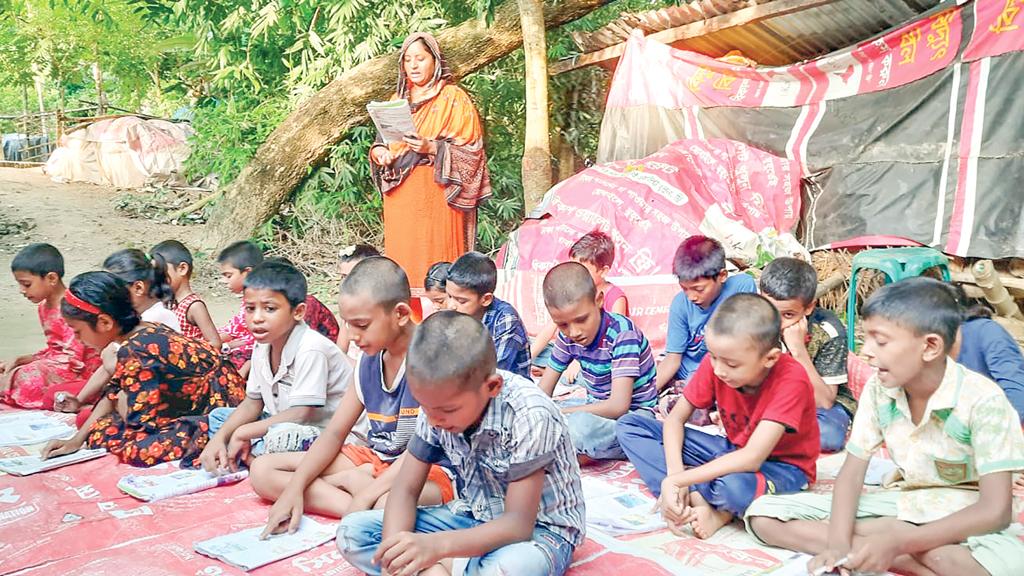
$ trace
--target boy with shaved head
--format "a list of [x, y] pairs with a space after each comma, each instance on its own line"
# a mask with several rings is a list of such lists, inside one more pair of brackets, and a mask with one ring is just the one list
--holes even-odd
[[655, 387], [656, 369], [648, 341], [627, 317], [603, 310], [602, 299], [587, 268], [580, 263], [568, 262], [556, 266], [544, 277], [543, 288], [545, 303], [558, 332], [548, 365], [540, 383], [541, 389], [551, 395], [559, 378], [573, 360], [579, 361], [581, 369], [577, 382], [582, 383], [587, 393], [586, 399], [563, 401], [561, 406], [568, 419], [570, 433], [575, 447], [581, 455], [595, 459], [624, 459], [625, 455], [619, 445], [615, 431], [616, 419], [632, 411], [641, 411], [651, 416], [658, 398]]
[[[736, 516], [741, 517], [753, 500], [764, 494], [798, 492], [814, 481], [819, 450], [819, 435], [814, 398], [807, 372], [793, 357], [780, 351], [781, 321], [777, 309], [761, 295], [736, 294], [721, 303], [709, 321], [706, 332], [707, 353], [664, 423], [635, 413], [619, 419], [617, 433], [622, 447], [651, 491], [657, 495], [666, 521], [675, 533], [688, 525], [698, 538], [708, 538]], [[695, 409], [708, 408], [717, 403], [725, 437], [683, 427]]]
[[[382, 507], [399, 469], [398, 465], [414, 432], [420, 409], [407, 384], [405, 367], [408, 347], [416, 330], [411, 318], [409, 282], [403, 270], [392, 260], [382, 257], [371, 257], [359, 262], [344, 281], [339, 298], [339, 307], [351, 340], [360, 350], [352, 382], [324, 431], [306, 453], [300, 452], [267, 455], [255, 460], [250, 477], [254, 490], [261, 496], [274, 502], [264, 534], [296, 530], [304, 510], [337, 517], [356, 511]], [[422, 504], [438, 504], [453, 499], [453, 490], [449, 475], [441, 466], [434, 465], [426, 471], [426, 487], [419, 496]], [[365, 411], [368, 420], [367, 447], [344, 442]]]
[[[400, 475], [392, 488], [385, 510], [362, 512], [346, 516], [339, 527], [337, 543], [344, 557], [358, 569], [373, 575], [410, 576], [514, 574], [518, 576], [564, 575], [575, 549], [584, 538], [584, 507], [578, 467], [565, 420], [553, 402], [529, 380], [496, 368], [496, 353], [486, 328], [475, 318], [449, 311], [432, 314], [419, 326], [409, 349], [408, 384], [423, 408]], [[458, 479], [460, 499], [442, 507], [415, 508], [431, 463], [449, 459]]]

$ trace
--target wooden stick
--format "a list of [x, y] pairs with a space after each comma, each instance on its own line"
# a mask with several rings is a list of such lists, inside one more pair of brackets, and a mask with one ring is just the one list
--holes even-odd
[[222, 190], [218, 190], [197, 201], [190, 204], [166, 217], [164, 221], [172, 222], [184, 216], [197, 211], [218, 198], [222, 195]]
[[819, 298], [846, 283], [846, 276], [840, 272], [836, 272], [817, 286], [815, 298]]

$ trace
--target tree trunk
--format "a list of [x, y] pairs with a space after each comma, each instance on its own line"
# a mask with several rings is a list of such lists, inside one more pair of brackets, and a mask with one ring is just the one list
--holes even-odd
[[526, 117], [524, 154], [522, 161], [522, 176], [524, 213], [528, 215], [541, 200], [551, 185], [552, 172], [549, 133], [546, 32], [543, 17], [542, 0], [518, 0], [522, 30], [525, 66], [525, 93]]
[[571, 142], [563, 135], [558, 138], [558, 164], [557, 181], [560, 182], [565, 180], [572, 176], [576, 173], [576, 152]]
[[[296, 187], [307, 177], [309, 169], [324, 162], [330, 150], [350, 129], [367, 121], [366, 104], [373, 100], [387, 99], [394, 91], [398, 65], [396, 52], [369, 60], [347, 71], [300, 105], [272, 132], [237, 178], [225, 190], [224, 198], [217, 204], [200, 240], [202, 247], [216, 249], [232, 241], [249, 237], [256, 228], [271, 218]], [[497, 9], [491, 26], [485, 26], [475, 19], [441, 31], [437, 36], [456, 79], [471, 73], [514, 51], [522, 42], [519, 13], [514, 3], [506, 2]], [[550, 0], [543, 5], [546, 26], [555, 27], [583, 16], [604, 4], [608, 0]]]
[[106, 114], [106, 108], [107, 102], [103, 87], [102, 71], [98, 62], [94, 62], [92, 65], [92, 73], [96, 91], [98, 108], [97, 116], [102, 116]]

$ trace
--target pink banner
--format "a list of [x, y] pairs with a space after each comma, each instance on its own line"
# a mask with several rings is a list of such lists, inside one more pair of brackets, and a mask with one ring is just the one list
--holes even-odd
[[608, 98], [608, 106], [619, 107], [653, 105], [671, 109], [681, 109], [692, 106], [788, 107], [799, 106], [897, 87], [927, 76], [945, 67], [955, 59], [960, 44], [962, 32], [961, 6], [916, 21], [878, 38], [806, 63], [776, 68], [749, 68], [720, 61], [697, 53], [678, 50], [654, 41], [648, 41], [638, 32], [634, 32], [616, 72]]
[[1008, 52], [1024, 50], [1024, 13], [1024, 0], [975, 0], [975, 27], [971, 40], [963, 55], [963, 59], [968, 61], [1003, 54]]

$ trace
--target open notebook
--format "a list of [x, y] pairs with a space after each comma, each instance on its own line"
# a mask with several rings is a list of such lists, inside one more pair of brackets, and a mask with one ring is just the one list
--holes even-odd
[[296, 533], [270, 536], [266, 541], [258, 539], [265, 526], [261, 526], [195, 543], [193, 547], [196, 552], [222, 561], [239, 569], [247, 571], [308, 551], [334, 539], [337, 531], [337, 524], [323, 524], [303, 515]]

